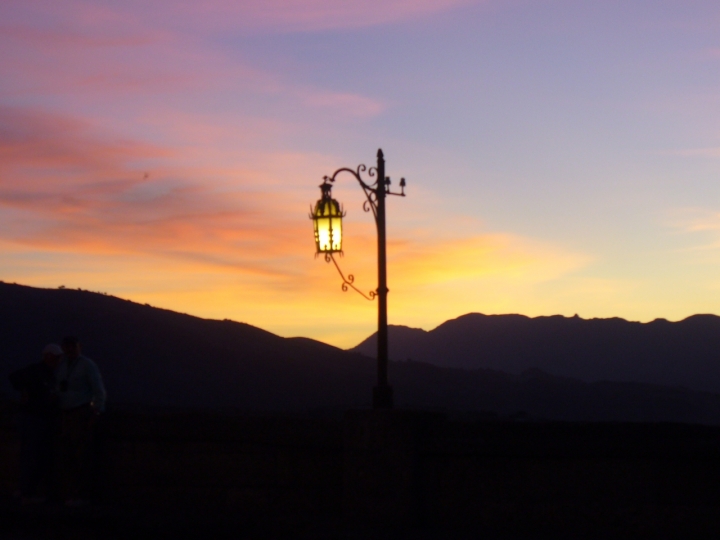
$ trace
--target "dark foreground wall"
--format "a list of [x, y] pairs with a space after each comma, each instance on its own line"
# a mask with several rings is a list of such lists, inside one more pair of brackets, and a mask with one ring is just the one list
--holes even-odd
[[405, 414], [384, 417], [350, 414], [346, 420], [344, 494], [346, 523], [372, 523], [387, 527], [394, 522], [414, 523], [430, 528], [490, 532], [494, 535], [527, 538], [545, 537], [650, 538], [685, 538], [693, 531], [704, 534], [720, 532], [720, 428], [676, 424], [479, 423], [451, 423], [437, 416]]
[[[720, 428], [677, 424], [601, 424], [486, 422], [473, 423], [449, 422], [441, 415], [427, 413], [358, 411], [347, 413], [343, 421], [274, 417], [258, 418], [184, 414], [108, 416], [100, 434], [98, 504], [88, 512], [71, 515], [50, 507], [29, 511], [4, 507], [0, 528], [17, 535], [25, 527], [85, 527], [85, 537], [122, 537], [132, 532], [149, 531], [158, 537], [171, 537], [180, 533], [225, 535], [237, 538], [274, 537], [313, 538], [376, 537], [379, 530], [401, 537], [412, 530], [422, 538], [472, 537], [481, 531], [491, 538], [593, 537], [602, 538], [684, 538], [694, 533], [706, 536], [720, 533]], [[17, 434], [7, 426], [0, 433], [0, 486], [6, 498], [16, 484]]]
[[[123, 538], [134, 532], [149, 532], [158, 537], [171, 537], [190, 532], [238, 537], [236, 530], [246, 535], [259, 530], [264, 534], [294, 530], [310, 532], [319, 525], [337, 530], [341, 512], [343, 446], [341, 422], [277, 417], [239, 417], [202, 414], [176, 414], [148, 415], [107, 414], [98, 428], [95, 498], [97, 502], [92, 510], [72, 517], [87, 519], [100, 538]], [[7, 426], [0, 433], [0, 485], [4, 495], [16, 488], [19, 445], [16, 432]], [[64, 509], [49, 506], [47, 513], [35, 508], [10, 513], [16, 527], [34, 526], [35, 518], [46, 518], [52, 526], [54, 519], [70, 519]], [[0, 515], [0, 533], [4, 521]]]

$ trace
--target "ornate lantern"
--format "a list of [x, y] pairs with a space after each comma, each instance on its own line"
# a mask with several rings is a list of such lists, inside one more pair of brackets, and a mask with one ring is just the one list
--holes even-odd
[[317, 254], [329, 254], [338, 252], [342, 254], [342, 218], [345, 214], [339, 203], [331, 197], [332, 184], [325, 182], [320, 187], [322, 195], [321, 199], [316, 203], [315, 207], [310, 216], [313, 221], [315, 236]]

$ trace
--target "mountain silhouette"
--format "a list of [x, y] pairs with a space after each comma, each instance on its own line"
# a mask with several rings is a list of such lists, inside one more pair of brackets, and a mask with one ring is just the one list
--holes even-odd
[[[342, 414], [346, 409], [369, 407], [376, 378], [375, 360], [307, 338], [284, 338], [244, 323], [222, 320], [207, 320], [88, 291], [61, 289], [41, 289], [0, 282], [0, 339], [4, 345], [0, 362], [0, 389], [7, 398], [11, 393], [6, 374], [39, 359], [43, 346], [70, 334], [79, 336], [85, 353], [100, 366], [108, 391], [110, 407], [168, 407], [257, 412], [283, 412], [305, 414]], [[390, 362], [389, 373], [398, 408], [444, 410], [454, 414], [471, 414], [478, 418], [547, 419], [581, 421], [659, 421], [720, 423], [720, 395], [681, 388], [634, 383], [600, 382], [590, 383], [569, 377], [554, 376], [537, 369], [514, 374], [491, 369], [463, 369], [437, 366], [427, 362]], [[433, 334], [411, 330], [407, 335]]]
[[[685, 387], [700, 391], [720, 392], [720, 317], [712, 315], [695, 315], [678, 322], [657, 319], [648, 323], [630, 322], [620, 318], [600, 319], [555, 316], [531, 318], [520, 315], [487, 315], [472, 313], [444, 323], [431, 331], [395, 326], [389, 328], [389, 355], [391, 360], [413, 360], [445, 367], [468, 369], [490, 369], [518, 375], [529, 369], [538, 369], [553, 375], [578, 379], [587, 382], [605, 381], [632, 382]], [[349, 350], [374, 357], [376, 353], [376, 335]]]
[[85, 354], [97, 362], [102, 372], [111, 402], [119, 403], [183, 407], [239, 408], [245, 410], [303, 410], [315, 407], [362, 406], [369, 404], [368, 391], [374, 380], [374, 361], [310, 339], [286, 339], [247, 324], [225, 320], [207, 320], [87, 291], [64, 289], [41, 289], [0, 283], [0, 339], [4, 345], [2, 364], [9, 371], [39, 359], [39, 352], [47, 342], [57, 342], [65, 335], [78, 335]]

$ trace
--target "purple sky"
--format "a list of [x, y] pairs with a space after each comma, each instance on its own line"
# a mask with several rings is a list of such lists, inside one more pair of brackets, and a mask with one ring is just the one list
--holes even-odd
[[[373, 162], [377, 148], [383, 147], [391, 179], [408, 178], [408, 198], [389, 200], [390, 322], [428, 328], [467, 312], [617, 316], [644, 321], [720, 310], [720, 3], [705, 1], [456, 1], [450, 0], [337, 2], [332, 0], [129, 2], [5, 0], [0, 13], [0, 280], [49, 287], [83, 287], [202, 316], [241, 320], [284, 335], [303, 335], [351, 347], [374, 330], [376, 306], [342, 290], [334, 269], [313, 256], [312, 226], [306, 215], [322, 177], [340, 167]], [[346, 178], [334, 191], [348, 211], [343, 266], [365, 290], [375, 288], [374, 225], [362, 208], [362, 192]]]

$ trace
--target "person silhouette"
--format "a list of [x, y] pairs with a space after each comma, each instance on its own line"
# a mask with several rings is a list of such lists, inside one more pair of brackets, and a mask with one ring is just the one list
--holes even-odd
[[55, 390], [55, 378], [54, 371], [61, 360], [62, 350], [57, 344], [49, 344], [42, 350], [42, 361], [28, 366], [9, 375], [9, 379], [15, 390], [21, 392], [21, 404], [19, 427], [21, 437], [20, 476], [20, 492], [22, 504], [43, 503], [54, 489], [53, 462], [54, 437], [58, 411], [58, 402]]
[[61, 411], [58, 459], [62, 491], [66, 506], [76, 507], [85, 505], [89, 503], [90, 482], [92, 459], [93, 428], [98, 418], [105, 408], [106, 393], [100, 372], [96, 364], [81, 353], [80, 343], [75, 336], [67, 336], [62, 341], [63, 357], [56, 371], [59, 407]]

